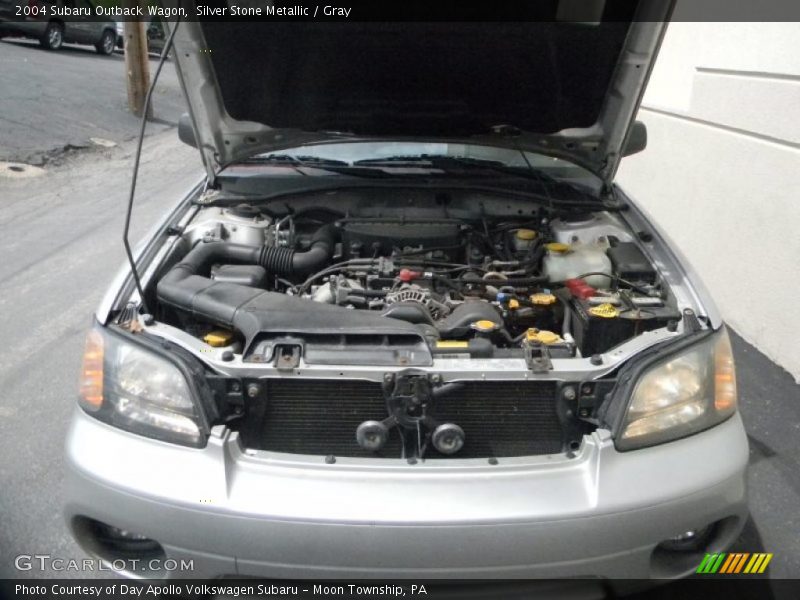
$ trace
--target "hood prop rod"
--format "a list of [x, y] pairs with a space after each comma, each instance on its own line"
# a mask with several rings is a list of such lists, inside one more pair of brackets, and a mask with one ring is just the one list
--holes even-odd
[[153, 91], [156, 85], [161, 71], [171, 47], [179, 22], [179, 18], [172, 28], [162, 51], [157, 68], [148, 89], [143, 108], [138, 139], [134, 157], [134, 163], [123, 234], [123, 242], [127, 258], [140, 300], [140, 304], [145, 313], [149, 312], [146, 303], [145, 296], [135, 261], [132, 252], [129, 239], [129, 231], [142, 147], [147, 121], [147, 116], [150, 108]]

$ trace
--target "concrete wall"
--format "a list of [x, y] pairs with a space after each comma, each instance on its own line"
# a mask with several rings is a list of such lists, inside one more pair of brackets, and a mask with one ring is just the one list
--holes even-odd
[[714, 296], [726, 321], [742, 336], [800, 380], [800, 23], [674, 23], [669, 28], [638, 117], [648, 125], [649, 141], [646, 151], [623, 160], [617, 180], [666, 230], [697, 269]]

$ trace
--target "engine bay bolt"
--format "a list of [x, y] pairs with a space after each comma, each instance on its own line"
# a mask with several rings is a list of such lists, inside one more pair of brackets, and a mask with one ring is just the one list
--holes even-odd
[[599, 354], [593, 354], [590, 359], [590, 363], [593, 365], [599, 365], [603, 364], [603, 359], [601, 355]]
[[231, 388], [233, 392], [238, 392], [241, 390], [241, 386], [239, 382], [234, 382], [231, 384]]
[[394, 375], [391, 373], [386, 373], [384, 376], [384, 381], [389, 382], [390, 382], [394, 379]]
[[433, 374], [431, 377], [431, 382], [435, 384], [439, 384], [442, 380], [442, 376], [439, 374]]
[[498, 463], [498, 459], [493, 457], [488, 459], [488, 463], [491, 465], [497, 465]]
[[222, 353], [221, 358], [223, 361], [228, 362], [233, 360], [234, 356], [232, 351], [228, 350], [227, 350]]
[[574, 387], [568, 386], [563, 389], [562, 394], [563, 398], [568, 401], [572, 401], [576, 399], [577, 395]]
[[591, 395], [592, 393], [592, 386], [588, 384], [585, 385], [581, 387], [581, 394], [585, 396]]
[[336, 460], [335, 456], [331, 455], [327, 455], [325, 458], [325, 463], [328, 464], [333, 464], [337, 461]]
[[155, 323], [155, 319], [153, 315], [149, 314], [143, 314], [142, 317], [143, 321], [146, 326], [150, 326], [154, 324]]
[[260, 392], [260, 387], [257, 383], [252, 383], [247, 386], [247, 394], [249, 398], [254, 398], [258, 396]]

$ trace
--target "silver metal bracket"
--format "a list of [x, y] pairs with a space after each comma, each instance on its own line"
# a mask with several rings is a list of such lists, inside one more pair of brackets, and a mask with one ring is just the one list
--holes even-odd
[[526, 344], [524, 348], [526, 364], [531, 371], [535, 373], [546, 373], [553, 369], [552, 362], [547, 347], [541, 344]]

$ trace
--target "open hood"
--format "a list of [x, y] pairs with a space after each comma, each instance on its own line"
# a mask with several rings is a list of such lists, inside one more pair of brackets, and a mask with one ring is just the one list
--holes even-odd
[[181, 22], [174, 38], [176, 64], [188, 102], [194, 137], [211, 181], [224, 166], [260, 152], [271, 152], [304, 144], [353, 139], [409, 139], [495, 145], [540, 152], [575, 162], [608, 182], [613, 179], [673, 4], [662, 0], [600, 0], [585, 3], [595, 15], [574, 15], [577, 3], [571, 0], [552, 0], [549, 20], [487, 23], [233, 22]]

